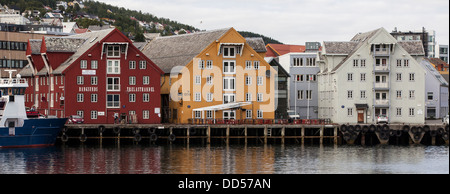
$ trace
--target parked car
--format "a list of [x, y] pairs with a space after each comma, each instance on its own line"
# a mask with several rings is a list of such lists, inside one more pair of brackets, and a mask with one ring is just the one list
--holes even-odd
[[449, 125], [449, 115], [445, 116], [442, 120], [444, 125]]
[[377, 123], [386, 123], [387, 125], [388, 121], [388, 117], [385, 115], [379, 115], [377, 118]]
[[80, 124], [84, 123], [84, 120], [81, 116], [77, 115], [71, 115], [68, 120], [69, 124]]

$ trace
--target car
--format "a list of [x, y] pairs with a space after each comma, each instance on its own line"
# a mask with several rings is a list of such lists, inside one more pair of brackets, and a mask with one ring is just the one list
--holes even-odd
[[385, 115], [378, 115], [377, 119], [377, 123], [384, 123], [388, 124], [388, 117]]
[[444, 125], [449, 125], [449, 115], [445, 116], [442, 120]]
[[71, 115], [68, 120], [69, 124], [80, 124], [84, 123], [84, 120], [81, 116], [77, 115]]

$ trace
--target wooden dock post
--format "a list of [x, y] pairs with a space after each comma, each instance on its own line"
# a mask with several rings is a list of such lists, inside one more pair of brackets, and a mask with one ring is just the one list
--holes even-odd
[[190, 127], [188, 127], [186, 132], [187, 136], [187, 143], [189, 146], [190, 140]]
[[264, 144], [267, 144], [268, 130], [267, 124], [266, 126], [265, 124], [264, 133]]
[[284, 144], [285, 144], [285, 128], [284, 126], [281, 130], [281, 137], [282, 135], [281, 143]]
[[320, 129], [320, 145], [323, 145], [323, 141], [324, 137], [323, 139], [324, 131], [324, 127], [322, 124], [322, 127]]
[[301, 128], [301, 144], [304, 145], [305, 141], [305, 129], [304, 124]]
[[208, 125], [207, 132], [206, 130], [207, 138], [207, 144], [211, 144], [211, 125]]
[[247, 145], [248, 141], [248, 137], [247, 139], [248, 133], [248, 129], [246, 125], [244, 128], [245, 141], [245, 145]]
[[334, 127], [334, 133], [333, 131], [334, 139], [334, 145], [337, 145], [338, 143], [338, 131], [337, 127]]
[[229, 144], [229, 139], [230, 131], [230, 127], [231, 126], [227, 125], [226, 132], [226, 144]]

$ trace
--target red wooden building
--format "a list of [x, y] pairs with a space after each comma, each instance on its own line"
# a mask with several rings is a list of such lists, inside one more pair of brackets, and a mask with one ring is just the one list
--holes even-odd
[[73, 114], [83, 116], [85, 123], [100, 124], [114, 123], [115, 114], [124, 122], [148, 124], [160, 123], [160, 83], [162, 72], [152, 61], [139, 51], [126, 36], [116, 29], [105, 30], [64, 37], [45, 37], [41, 40], [29, 40], [27, 50], [27, 57], [29, 64], [20, 73], [23, 78], [27, 78], [30, 86], [26, 91], [25, 101], [27, 107], [36, 109], [41, 113], [47, 115], [55, 115], [59, 117], [68, 117]]

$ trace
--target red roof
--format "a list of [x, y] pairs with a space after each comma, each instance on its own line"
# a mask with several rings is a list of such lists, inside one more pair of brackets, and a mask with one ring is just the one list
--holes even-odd
[[78, 34], [87, 33], [85, 32], [90, 32], [89, 29], [85, 28], [87, 29], [75, 29], [75, 33]]
[[268, 50], [266, 54], [267, 57], [275, 57], [283, 55], [288, 53], [297, 52], [305, 52], [306, 48], [306, 46], [302, 45], [293, 45], [275, 44], [267, 44], [266, 48]]

